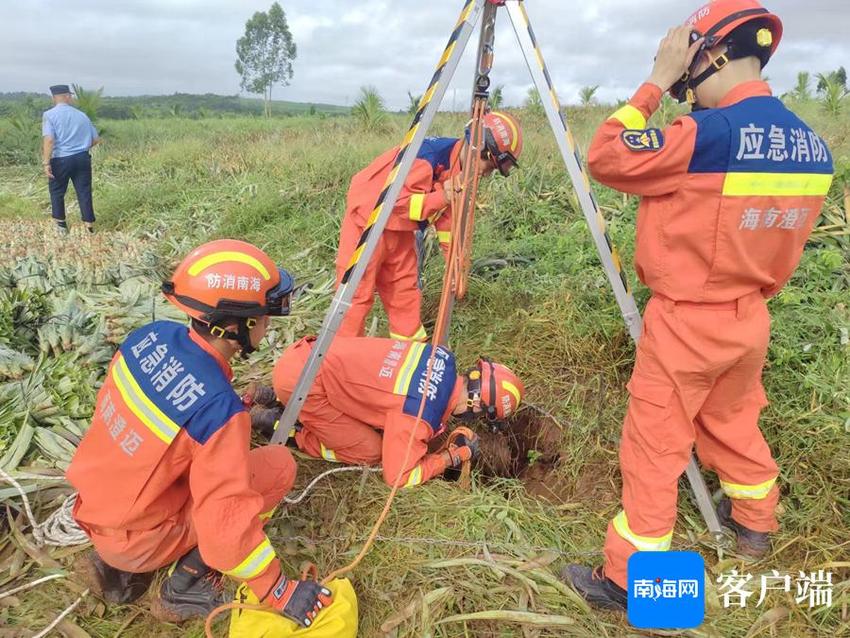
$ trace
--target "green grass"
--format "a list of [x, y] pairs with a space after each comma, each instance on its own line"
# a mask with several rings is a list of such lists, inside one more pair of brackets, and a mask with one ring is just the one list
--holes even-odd
[[[517, 480], [485, 481], [477, 475], [471, 493], [439, 480], [400, 494], [383, 530], [382, 539], [352, 576], [360, 599], [362, 637], [383, 635], [378, 628], [388, 617], [437, 588], [452, 587], [452, 595], [425, 615], [420, 611], [398, 626], [396, 636], [621, 636], [638, 634], [614, 615], [593, 614], [546, 579], [564, 560], [598, 563], [607, 522], [619, 508], [618, 440], [634, 352], [548, 130], [539, 117], [520, 114], [527, 131], [522, 169], [508, 180], [492, 179], [482, 187], [474, 257], [504, 259], [512, 264], [490, 277], [473, 278], [468, 298], [456, 308], [452, 341], [464, 366], [484, 352], [515, 368], [525, 380], [530, 402], [551, 412], [566, 426], [561, 436], [562, 462], [548, 479], [560, 496], [555, 505], [533, 498]], [[103, 121], [105, 144], [95, 155], [95, 204], [101, 228], [157, 235], [158, 250], [173, 260], [204, 239], [231, 236], [258, 243], [300, 278], [320, 287], [289, 320], [279, 321], [275, 344], [237, 367], [237, 385], [268, 375], [276, 350], [303, 333], [317, 330], [329, 301], [333, 259], [348, 181], [354, 173], [403, 136], [407, 120], [391, 115], [383, 132], [365, 132], [350, 118], [291, 117], [284, 120], [237, 119]], [[850, 325], [848, 305], [849, 259], [845, 237], [835, 234], [811, 244], [790, 284], [771, 304], [774, 331], [764, 380], [770, 401], [761, 423], [781, 468], [782, 513], [773, 556], [746, 569], [752, 572], [813, 570], [836, 561], [834, 607], [812, 610], [774, 593], [761, 608], [730, 611], [710, 606], [705, 625], [690, 636], [745, 636], [766, 611], [785, 608], [790, 616], [752, 635], [849, 637], [850, 557], [850, 351], [840, 336]], [[278, 514], [270, 533], [292, 574], [304, 560], [314, 561], [324, 573], [351, 560], [389, 492], [379, 478], [328, 479], [305, 503]], [[39, 218], [48, 208], [47, 190], [36, 166], [0, 165], [0, 222], [12, 225], [20, 217]], [[157, 625], [140, 606], [105, 608], [90, 597], [72, 618], [93, 637], [112, 636], [138, 612], [121, 636], [175, 636], [175, 627]], [[50, 584], [20, 597], [18, 605], [0, 609], [0, 624], [39, 628], [77, 596], [66, 584]], [[711, 582], [719, 572], [740, 564], [707, 540], [699, 515], [683, 489], [673, 547], [699, 549], [706, 558]], [[574, 618], [572, 628], [528, 630], [498, 622], [432, 625], [439, 618], [476, 611], [520, 608]], [[594, 184], [614, 240], [630, 264], [637, 201]], [[826, 137], [837, 159], [849, 155], [849, 119], [829, 120], [816, 104], [805, 104], [801, 113]], [[433, 566], [451, 558], [485, 556], [484, 544], [498, 566], [543, 555], [550, 566], [527, 572], [535, 588], [500, 570], [468, 564]], [[583, 149], [609, 109], [589, 106], [569, 113]], [[443, 268], [438, 257], [426, 267], [426, 317], [435, 314]], [[466, 118], [440, 114], [433, 133], [457, 134]], [[300, 460], [300, 486], [327, 465]], [[839, 183], [828, 200], [828, 210], [843, 213]], [[201, 624], [193, 624], [182, 635], [202, 636]], [[32, 565], [23, 581], [41, 573]], [[638, 287], [641, 304], [649, 296]]]

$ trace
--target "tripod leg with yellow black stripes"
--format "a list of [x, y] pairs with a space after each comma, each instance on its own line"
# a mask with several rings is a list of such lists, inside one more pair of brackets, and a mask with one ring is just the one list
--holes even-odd
[[[523, 0], [503, 0], [536, 88], [539, 92], [550, 125], [555, 135], [557, 144], [573, 184], [579, 202], [593, 237], [599, 256], [614, 292], [617, 302], [630, 334], [636, 343], [640, 338], [642, 321], [619, 255], [607, 231], [607, 225], [591, 190], [589, 179], [583, 168], [579, 150], [570, 130], [530, 23]], [[695, 459], [691, 457], [686, 471], [696, 502], [710, 532], [716, 537], [723, 535], [711, 496]]]
[[323, 322], [322, 327], [281, 419], [281, 423], [272, 439], [273, 443], [285, 443], [286, 435], [295, 423], [320, 367], [343, 318], [350, 305], [370, 258], [373, 254], [407, 176], [447, 89], [487, 0], [467, 0], [441, 57], [427, 89], [420, 102], [412, 123], [401, 145], [392, 170], [369, 218], [353, 255]]

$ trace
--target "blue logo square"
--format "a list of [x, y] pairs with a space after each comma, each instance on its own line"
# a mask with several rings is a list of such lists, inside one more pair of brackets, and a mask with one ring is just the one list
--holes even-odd
[[630, 557], [627, 570], [628, 598], [628, 620], [634, 627], [646, 629], [684, 629], [695, 628], [702, 624], [705, 612], [704, 561], [700, 553], [684, 551], [638, 551]]

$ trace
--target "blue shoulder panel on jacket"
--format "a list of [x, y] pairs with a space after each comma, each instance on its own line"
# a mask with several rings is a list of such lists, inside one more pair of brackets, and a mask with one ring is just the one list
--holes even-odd
[[434, 173], [448, 169], [450, 165], [451, 157], [451, 152], [458, 140], [457, 138], [446, 138], [428, 137], [423, 140], [422, 145], [417, 155], [417, 159], [422, 159], [428, 162], [432, 167]]
[[[429, 385], [428, 397], [423, 412], [422, 419], [427, 422], [434, 432], [439, 431], [442, 426], [442, 418], [446, 411], [454, 389], [457, 377], [455, 357], [452, 353], [438, 345]], [[429, 343], [423, 350], [411, 377], [411, 381], [403, 407], [403, 412], [414, 417], [418, 415], [432, 348]]]
[[[132, 332], [119, 349], [132, 376], [147, 399], [179, 426], [185, 428], [193, 439], [204, 442], [235, 413], [235, 406], [244, 409], [239, 398], [216, 360], [190, 338], [187, 326], [172, 321], [156, 321]], [[203, 417], [195, 424], [195, 415], [215, 413], [220, 415], [214, 425], [209, 418]]]
[[689, 115], [697, 124], [697, 133], [695, 147], [689, 168], [689, 173], [725, 173], [728, 169], [730, 138], [729, 122], [723, 117], [722, 110], [713, 109], [711, 110], [697, 111]]
[[696, 147], [689, 171], [696, 173], [723, 173], [727, 172], [746, 173], [832, 173], [832, 157], [823, 140], [779, 100], [771, 95], [748, 98], [728, 107], [697, 112], [691, 115], [698, 127]]
[[187, 432], [191, 438], [202, 445], [217, 432], [236, 414], [245, 409], [244, 404], [232, 389], [213, 398], [204, 407], [194, 414], [185, 427]]

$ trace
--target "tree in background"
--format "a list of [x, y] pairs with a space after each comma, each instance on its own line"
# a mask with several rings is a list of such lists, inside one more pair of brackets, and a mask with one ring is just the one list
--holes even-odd
[[102, 87], [94, 91], [85, 90], [81, 85], [74, 84], [73, 89], [76, 99], [76, 106], [89, 117], [90, 120], [95, 121], [101, 104], [104, 88]]
[[419, 104], [423, 95], [415, 95], [408, 91], [407, 95], [409, 99], [409, 103], [407, 111], [408, 115], [412, 116], [415, 115], [418, 110]]
[[528, 91], [526, 99], [523, 106], [530, 115], [536, 117], [542, 117], [545, 115], [545, 111], [539, 91], [535, 87], [531, 87]]
[[386, 120], [386, 115], [384, 101], [375, 87], [367, 86], [369, 87], [361, 87], [361, 91], [360, 96], [352, 107], [352, 114], [363, 128], [370, 131], [375, 131], [380, 130], [384, 127]]
[[806, 71], [802, 71], [797, 74], [797, 83], [791, 94], [792, 97], [797, 100], [803, 102], [807, 101], [811, 99], [810, 82], [811, 78], [810, 73]]
[[581, 87], [579, 94], [581, 106], [586, 107], [592, 105], [596, 103], [595, 95], [600, 85], [595, 85], [593, 86], [587, 86]]
[[246, 22], [244, 35], [238, 40], [236, 45], [237, 57], [235, 67], [241, 78], [241, 88], [248, 92], [263, 95], [265, 116], [271, 117], [271, 98], [273, 86], [279, 83], [286, 87], [294, 74], [292, 64], [297, 54], [296, 46], [289, 29], [285, 14], [279, 3], [274, 2], [268, 12], [257, 12]]
[[498, 110], [502, 107], [504, 99], [503, 94], [504, 85], [497, 85], [493, 90], [490, 95], [488, 103], [493, 110]]
[[846, 90], [847, 88], [847, 74], [845, 68], [842, 66], [836, 70], [825, 74], [823, 73], [818, 73], [816, 77], [818, 78], [817, 92], [821, 95], [825, 93], [829, 84], [837, 85]]

